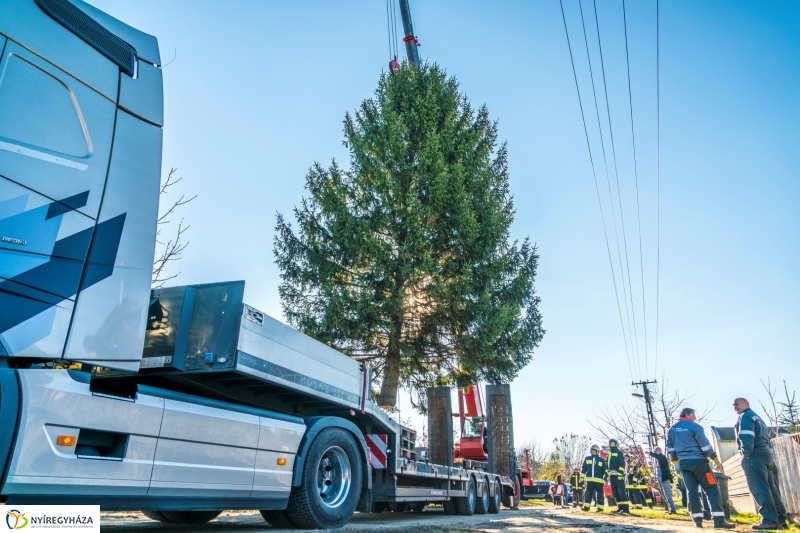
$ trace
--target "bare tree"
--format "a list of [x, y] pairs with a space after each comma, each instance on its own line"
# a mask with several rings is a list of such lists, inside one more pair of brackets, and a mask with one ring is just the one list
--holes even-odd
[[[177, 230], [165, 241], [162, 232], [171, 222], [170, 217], [174, 216], [177, 209], [195, 199], [196, 195], [188, 199], [182, 194], [177, 200], [173, 201], [165, 211], [159, 216], [156, 240], [157, 245], [155, 254], [151, 284], [153, 288], [162, 287], [166, 281], [176, 278], [181, 272], [168, 276], [165, 273], [165, 268], [169, 263], [177, 261], [182, 258], [184, 250], [188, 247], [189, 243], [182, 240], [184, 234], [191, 226], [185, 226], [183, 217], [178, 223]], [[165, 181], [160, 189], [160, 198], [164, 199], [169, 193], [169, 189], [179, 183], [183, 178], [174, 178], [177, 168], [171, 168]]]
[[[599, 414], [595, 413], [595, 420], [588, 422], [595, 431], [595, 436], [605, 439], [616, 438], [623, 448], [632, 448], [647, 443], [647, 436], [649, 432], [649, 427], [645, 403], [639, 400], [633, 407], [623, 406], [617, 406], [612, 409], [604, 407]], [[663, 374], [662, 379], [650, 389], [650, 394], [655, 425], [661, 440], [666, 441], [666, 435], [669, 429], [677, 419], [680, 410], [684, 407], [688, 407], [695, 403], [695, 394], [677, 389], [670, 389], [669, 382]], [[698, 421], [708, 420], [708, 415], [716, 404], [711, 406], [707, 404], [701, 409], [696, 409]]]

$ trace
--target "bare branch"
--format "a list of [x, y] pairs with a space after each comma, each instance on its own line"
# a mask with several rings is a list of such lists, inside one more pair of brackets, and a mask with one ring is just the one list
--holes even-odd
[[[184, 234], [191, 226], [184, 226], [184, 221], [182, 217], [176, 231], [171, 238], [164, 241], [162, 237], [162, 228], [171, 222], [167, 217], [175, 213], [176, 209], [194, 200], [197, 194], [187, 199], [184, 194], [177, 199], [158, 218], [158, 228], [156, 238], [157, 245], [156, 256], [154, 260], [151, 283], [154, 288], [162, 287], [168, 281], [177, 277], [181, 272], [166, 277], [165, 269], [169, 263], [175, 262], [181, 259], [184, 252], [190, 243], [183, 240]], [[161, 200], [169, 193], [169, 189], [184, 179], [175, 177], [176, 168], [172, 168], [169, 173], [160, 190]]]

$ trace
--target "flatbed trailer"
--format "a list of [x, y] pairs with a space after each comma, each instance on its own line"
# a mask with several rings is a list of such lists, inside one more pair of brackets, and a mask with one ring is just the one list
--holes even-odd
[[243, 303], [244, 282], [230, 282], [150, 290], [150, 279], [158, 218], [163, 120], [162, 70], [157, 40], [78, 0], [0, 0], [0, 295], [0, 502], [9, 505], [42, 504], [99, 504], [103, 510], [138, 509], [163, 522], [201, 523], [228, 509], [259, 509], [268, 522], [282, 527], [327, 528], [344, 526], [355, 511], [372, 512], [409, 503], [415, 511], [432, 502], [443, 504], [447, 512], [464, 514], [498, 512], [502, 503], [514, 507], [518, 496], [508, 386], [488, 386], [490, 442], [494, 444], [488, 463], [453, 464], [452, 413], [441, 414], [450, 390], [432, 390], [428, 433], [434, 444], [426, 461], [413, 455], [414, 438], [371, 400], [371, 369]]

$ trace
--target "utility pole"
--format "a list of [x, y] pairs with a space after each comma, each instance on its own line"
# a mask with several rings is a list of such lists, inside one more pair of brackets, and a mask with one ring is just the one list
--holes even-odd
[[417, 47], [419, 46], [419, 42], [414, 34], [409, 3], [409, 0], [399, 0], [401, 14], [403, 26], [404, 34], [403, 42], [405, 43], [409, 64], [414, 68], [419, 67], [420, 63], [419, 53]]
[[648, 443], [651, 452], [657, 445], [657, 435], [649, 388], [648, 390], [648, 384], [657, 384], [656, 380], [651, 381], [646, 381], [632, 382], [633, 386], [641, 385], [643, 389], [643, 396], [646, 406], [648, 421]]

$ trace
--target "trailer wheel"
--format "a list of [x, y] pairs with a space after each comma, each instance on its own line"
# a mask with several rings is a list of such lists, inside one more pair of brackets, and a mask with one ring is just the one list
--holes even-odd
[[477, 493], [475, 480], [474, 476], [470, 476], [467, 482], [466, 493], [466, 497], [457, 498], [456, 504], [460, 515], [470, 516], [475, 513], [477, 497]]
[[426, 502], [414, 502], [410, 503], [410, 509], [412, 512], [419, 513], [423, 512], [427, 504]]
[[291, 520], [285, 510], [261, 510], [260, 513], [266, 522], [275, 528], [290, 529], [296, 528], [296, 525]]
[[455, 515], [459, 514], [457, 505], [453, 498], [442, 502], [444, 511], [446, 515]]
[[509, 494], [504, 492], [502, 499], [502, 504], [506, 507], [512, 509], [517, 509], [519, 505], [522, 488], [522, 485], [520, 476], [516, 474], [514, 483], [513, 492]]
[[321, 431], [314, 440], [307, 454], [299, 487], [293, 487], [286, 510], [290, 519], [297, 527], [309, 529], [332, 529], [344, 526], [353, 515], [358, 504], [362, 482], [362, 458], [356, 443], [351, 434], [343, 429], [333, 427]]
[[482, 484], [482, 495], [476, 499], [475, 513], [480, 515], [487, 514], [489, 509], [489, 502], [490, 498], [489, 493], [490, 483], [489, 479], [485, 477]]
[[195, 511], [160, 511], [160, 514], [164, 516], [168, 521], [181, 524], [202, 524], [210, 521], [220, 515], [222, 511]]
[[488, 512], [491, 514], [495, 514], [499, 513], [501, 504], [502, 487], [498, 479], [494, 479], [494, 496], [490, 498], [488, 508]]

